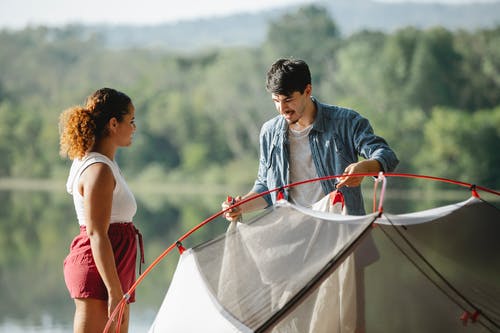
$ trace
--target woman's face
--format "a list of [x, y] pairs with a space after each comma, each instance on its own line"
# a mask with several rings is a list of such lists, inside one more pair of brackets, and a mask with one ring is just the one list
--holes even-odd
[[130, 146], [132, 143], [132, 138], [134, 133], [136, 129], [135, 118], [135, 109], [134, 105], [130, 102], [129, 109], [129, 113], [124, 116], [121, 122], [117, 122], [116, 133], [116, 137], [118, 141], [118, 146]]

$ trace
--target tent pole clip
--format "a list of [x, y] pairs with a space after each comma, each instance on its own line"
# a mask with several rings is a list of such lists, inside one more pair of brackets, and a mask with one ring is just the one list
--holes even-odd
[[477, 310], [476, 310], [472, 313], [468, 311], [464, 311], [460, 318], [460, 319], [463, 323], [464, 326], [468, 326], [467, 325], [470, 319], [472, 323], [475, 323], [477, 321], [480, 314], [481, 313]]
[[284, 194], [284, 188], [282, 187], [280, 187], [278, 191], [276, 201], [284, 200], [285, 199]]
[[186, 250], [180, 241], [178, 241], [177, 240], [176, 245], [180, 254], [184, 254], [182, 253]]
[[467, 326], [470, 315], [471, 314], [467, 311], [464, 311], [462, 315], [460, 317], [461, 322], [462, 320], [463, 326]]
[[475, 310], [473, 314], [472, 312], [471, 319], [474, 324], [477, 320], [479, 316], [480, 312], [477, 310]]
[[472, 191], [472, 196], [478, 198], [480, 197], [476, 189], [476, 185], [474, 184], [473, 183], [470, 187], [471, 193]]

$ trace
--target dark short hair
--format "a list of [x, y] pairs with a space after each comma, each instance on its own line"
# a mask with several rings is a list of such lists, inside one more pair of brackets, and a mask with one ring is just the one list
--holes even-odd
[[289, 96], [296, 91], [303, 93], [307, 85], [311, 83], [311, 76], [309, 68], [305, 61], [296, 59], [281, 58], [274, 62], [268, 70], [266, 80], [266, 89], [268, 92], [282, 95]]

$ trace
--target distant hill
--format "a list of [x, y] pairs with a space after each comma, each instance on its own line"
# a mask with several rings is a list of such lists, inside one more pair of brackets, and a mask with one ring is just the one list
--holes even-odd
[[[87, 33], [99, 33], [108, 46], [117, 48], [134, 47], [145, 47], [189, 51], [202, 48], [217, 47], [246, 46], [255, 46], [265, 40], [269, 22], [276, 19], [289, 11], [295, 10], [298, 6], [293, 6], [256, 13], [240, 14], [221, 17], [184, 21], [174, 23], [145, 26], [123, 25], [105, 25], [83, 26]], [[420, 28], [424, 28], [439, 25], [451, 30], [460, 29], [472, 30], [480, 28], [489, 28], [500, 25], [500, 0], [492, 3], [465, 4], [459, 5], [403, 3], [386, 3], [367, 0], [323, 0], [315, 3], [328, 9], [343, 35], [348, 35], [363, 29], [391, 32], [396, 29], [411, 25]]]
[[409, 1], [404, 3], [386, 3], [363, 0], [332, 0], [320, 2], [331, 11], [333, 17], [339, 25], [343, 33], [349, 34], [364, 28], [369, 29], [375, 29], [389, 32], [408, 25], [423, 28], [440, 25], [452, 30], [459, 29], [473, 30], [479, 28], [493, 27], [500, 24], [500, 1], [471, 4], [450, 5], [433, 3], [420, 4]]

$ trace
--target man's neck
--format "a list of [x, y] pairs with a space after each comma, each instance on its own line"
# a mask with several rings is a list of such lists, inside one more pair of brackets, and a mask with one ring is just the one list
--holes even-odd
[[314, 123], [316, 116], [316, 106], [312, 99], [309, 99], [307, 103], [305, 112], [303, 116], [296, 122], [290, 126], [295, 130], [302, 130], [308, 127], [312, 124]]

